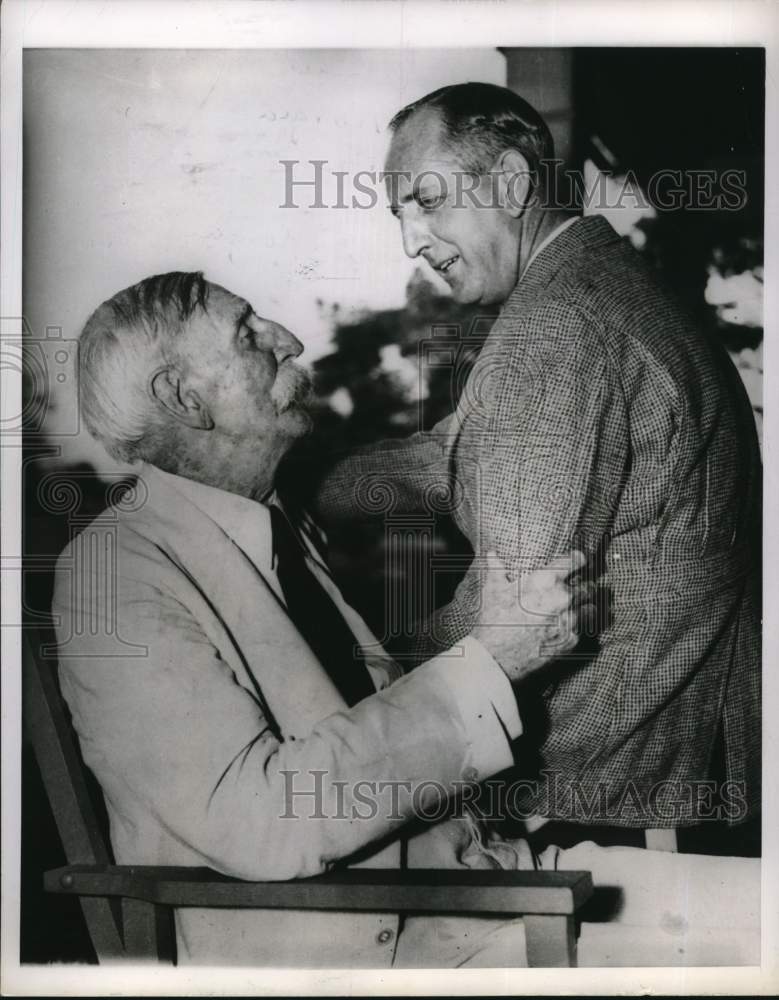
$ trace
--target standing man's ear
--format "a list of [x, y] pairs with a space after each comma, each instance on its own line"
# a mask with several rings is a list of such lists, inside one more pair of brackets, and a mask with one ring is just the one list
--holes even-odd
[[497, 176], [499, 204], [508, 211], [512, 217], [517, 218], [522, 215], [528, 204], [529, 199], [535, 187], [527, 159], [516, 149], [507, 149], [502, 152], [496, 162], [492, 172]]
[[178, 372], [172, 368], [166, 368], [158, 371], [153, 375], [150, 384], [151, 395], [178, 421], [194, 430], [211, 430], [215, 425], [208, 408], [195, 390], [186, 389]]

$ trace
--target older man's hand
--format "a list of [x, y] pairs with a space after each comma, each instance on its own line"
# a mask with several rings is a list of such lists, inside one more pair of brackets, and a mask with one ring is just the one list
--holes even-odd
[[510, 572], [494, 552], [488, 553], [486, 561], [481, 568], [481, 606], [472, 635], [484, 644], [512, 682], [518, 682], [548, 662], [573, 649], [579, 640], [580, 624], [592, 611], [590, 585], [570, 579], [585, 565], [585, 556], [580, 551], [574, 551], [540, 569], [520, 574], [518, 578]]

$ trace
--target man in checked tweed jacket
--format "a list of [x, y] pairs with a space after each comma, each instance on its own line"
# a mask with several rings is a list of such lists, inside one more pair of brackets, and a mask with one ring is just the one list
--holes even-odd
[[431, 431], [400, 442], [388, 442], [340, 460], [322, 483], [318, 503], [324, 519], [355, 516], [377, 483], [391, 488], [395, 511], [418, 508], [437, 492], [448, 491], [451, 514], [478, 556], [451, 602], [420, 628], [418, 658], [455, 645], [467, 634], [476, 613], [478, 558], [494, 547], [506, 564], [538, 567], [574, 545], [586, 551], [603, 600], [594, 640], [546, 671], [532, 718], [523, 706], [526, 733], [535, 730], [539, 780], [524, 799], [523, 815], [617, 827], [656, 828], [692, 825], [713, 817], [712, 800], [696, 783], [717, 779], [721, 821], [739, 822], [760, 808], [760, 459], [752, 414], [739, 378], [723, 349], [705, 340], [654, 279], [639, 255], [601, 217], [571, 218], [541, 206], [540, 162], [554, 158], [549, 129], [533, 109], [510, 91], [484, 84], [464, 84], [437, 91], [400, 112], [392, 122], [390, 197], [409, 257], [421, 256], [447, 281], [457, 302], [503, 305], [452, 415]]

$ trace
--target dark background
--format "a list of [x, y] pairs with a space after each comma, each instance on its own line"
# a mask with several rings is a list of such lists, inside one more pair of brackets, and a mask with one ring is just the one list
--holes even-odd
[[[576, 168], [589, 158], [620, 173], [631, 169], [643, 185], [656, 169], [741, 169], [747, 173], [748, 202], [738, 212], [666, 212], [641, 224], [647, 237], [642, 251], [697, 318], [707, 335], [723, 340], [732, 352], [761, 344], [763, 329], [724, 324], [703, 298], [709, 266], [715, 261], [722, 273], [736, 273], [762, 265], [763, 211], [764, 51], [760, 49], [581, 49], [577, 50], [507, 50], [508, 82], [548, 117], [567, 165]], [[395, 379], [380, 368], [380, 348], [393, 343], [414, 359], [433, 324], [448, 324], [460, 331], [459, 376], [465, 374], [489, 328], [489, 318], [438, 297], [422, 279], [409, 284], [407, 308], [368, 314], [356, 322], [341, 325], [334, 314], [333, 353], [317, 362], [317, 430], [289, 466], [286, 475], [304, 490], [315, 462], [324, 451], [352, 447], [384, 437], [405, 436], [419, 426], [428, 427], [449, 412], [463, 378], [429, 371], [429, 396], [422, 405], [408, 403]], [[42, 894], [41, 872], [66, 863], [29, 745], [25, 740], [23, 751], [21, 961], [95, 961], [76, 900]], [[76, 477], [80, 486], [76, 507], [57, 515], [41, 501], [37, 491], [45, 469], [46, 443], [38, 437], [34, 421], [27, 428], [23, 486], [25, 493], [24, 551], [29, 565], [23, 581], [26, 619], [38, 623], [48, 614], [52, 563], [78, 522], [100, 512], [106, 501], [106, 487], [88, 466], [64, 471], [63, 478]], [[331, 538], [333, 563], [344, 590], [379, 635], [383, 635], [387, 588], [403, 586], [403, 579], [386, 579], [383, 525], [367, 521]], [[427, 550], [469, 553], [466, 541], [442, 518]], [[348, 387], [355, 408], [349, 417], [341, 417], [325, 401], [339, 387]], [[733, 843], [732, 852], [757, 853], [754, 831]], [[614, 163], [604, 163], [594, 136], [612, 152]], [[436, 594], [438, 604], [446, 599], [446, 586]], [[692, 847], [707, 850], [705, 835]]]

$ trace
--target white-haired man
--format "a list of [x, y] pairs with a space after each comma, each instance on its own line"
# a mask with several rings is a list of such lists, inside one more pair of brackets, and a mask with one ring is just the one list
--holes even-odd
[[[528, 578], [524, 603], [555, 618], [551, 624], [520, 629], [524, 617], [505, 573], [492, 574], [485, 595], [485, 617], [456, 657], [439, 658], [404, 679], [360, 618], [342, 599], [319, 553], [313, 525], [282, 502], [273, 485], [282, 455], [311, 425], [304, 406], [309, 376], [295, 362], [303, 346], [286, 328], [257, 316], [248, 302], [195, 274], [173, 273], [147, 279], [104, 302], [87, 323], [80, 341], [80, 406], [87, 426], [113, 457], [141, 464], [137, 472], [146, 500], [140, 509], [99, 518], [65, 551], [59, 563], [53, 607], [60, 620], [60, 678], [85, 758], [104, 788], [115, 855], [120, 863], [206, 865], [246, 879], [279, 879], [316, 874], [362, 850], [373, 867], [400, 865], [402, 826], [436, 797], [512, 764], [511, 740], [521, 729], [511, 682], [573, 642], [567, 577], [577, 559]], [[187, 910], [177, 915], [179, 960], [285, 965], [388, 966], [397, 953], [420, 957], [394, 915]], [[468, 823], [451, 821], [403, 842], [409, 866], [457, 865], [471, 846]], [[104, 580], [96, 563], [79, 555], [107, 545], [119, 519], [115, 579]], [[501, 660], [508, 623], [526, 634], [524, 651]], [[131, 644], [106, 654], [106, 636]], [[561, 627], [569, 637], [549, 639]]]
[[[408, 827], [465, 787], [512, 765], [512, 741], [522, 732], [513, 683], [573, 644], [576, 592], [564, 580], [582, 562], [579, 554], [523, 577], [522, 599], [499, 565], [485, 575], [481, 613], [453, 655], [437, 657], [403, 677], [355, 612], [345, 604], [318, 551], [315, 527], [278, 496], [273, 482], [281, 456], [310, 426], [302, 403], [308, 378], [295, 361], [303, 346], [286, 328], [258, 316], [247, 301], [195, 274], [175, 273], [148, 278], [105, 302], [88, 321], [80, 343], [80, 403], [86, 425], [114, 457], [137, 462], [144, 503], [100, 517], [66, 549], [58, 565], [53, 608], [59, 620], [60, 678], [84, 755], [104, 790], [116, 860], [123, 864], [204, 865], [248, 879], [282, 879], [319, 873], [336, 863], [420, 867], [482, 866], [486, 854], [466, 813]], [[522, 921], [420, 917], [401, 923], [398, 915], [189, 909], [177, 912], [178, 960], [265, 966], [520, 965]], [[546, 856], [545, 863], [593, 869], [597, 881], [611, 881], [618, 859], [597, 849]], [[680, 868], [663, 904], [674, 911], [674, 889], [689, 918], [689, 873]], [[644, 928], [627, 939], [645, 951], [616, 950], [611, 926], [608, 945], [624, 965], [646, 955]], [[754, 873], [732, 870], [731, 907], [747, 896]], [[587, 932], [582, 960], [597, 964], [609, 956]], [[115, 573], [107, 577], [99, 554], [116, 543]], [[626, 907], [639, 924], [647, 921], [640, 891]], [[515, 865], [533, 865], [526, 844], [513, 845]], [[675, 923], [660, 956], [680, 951]], [[746, 957], [728, 930], [730, 962]]]

